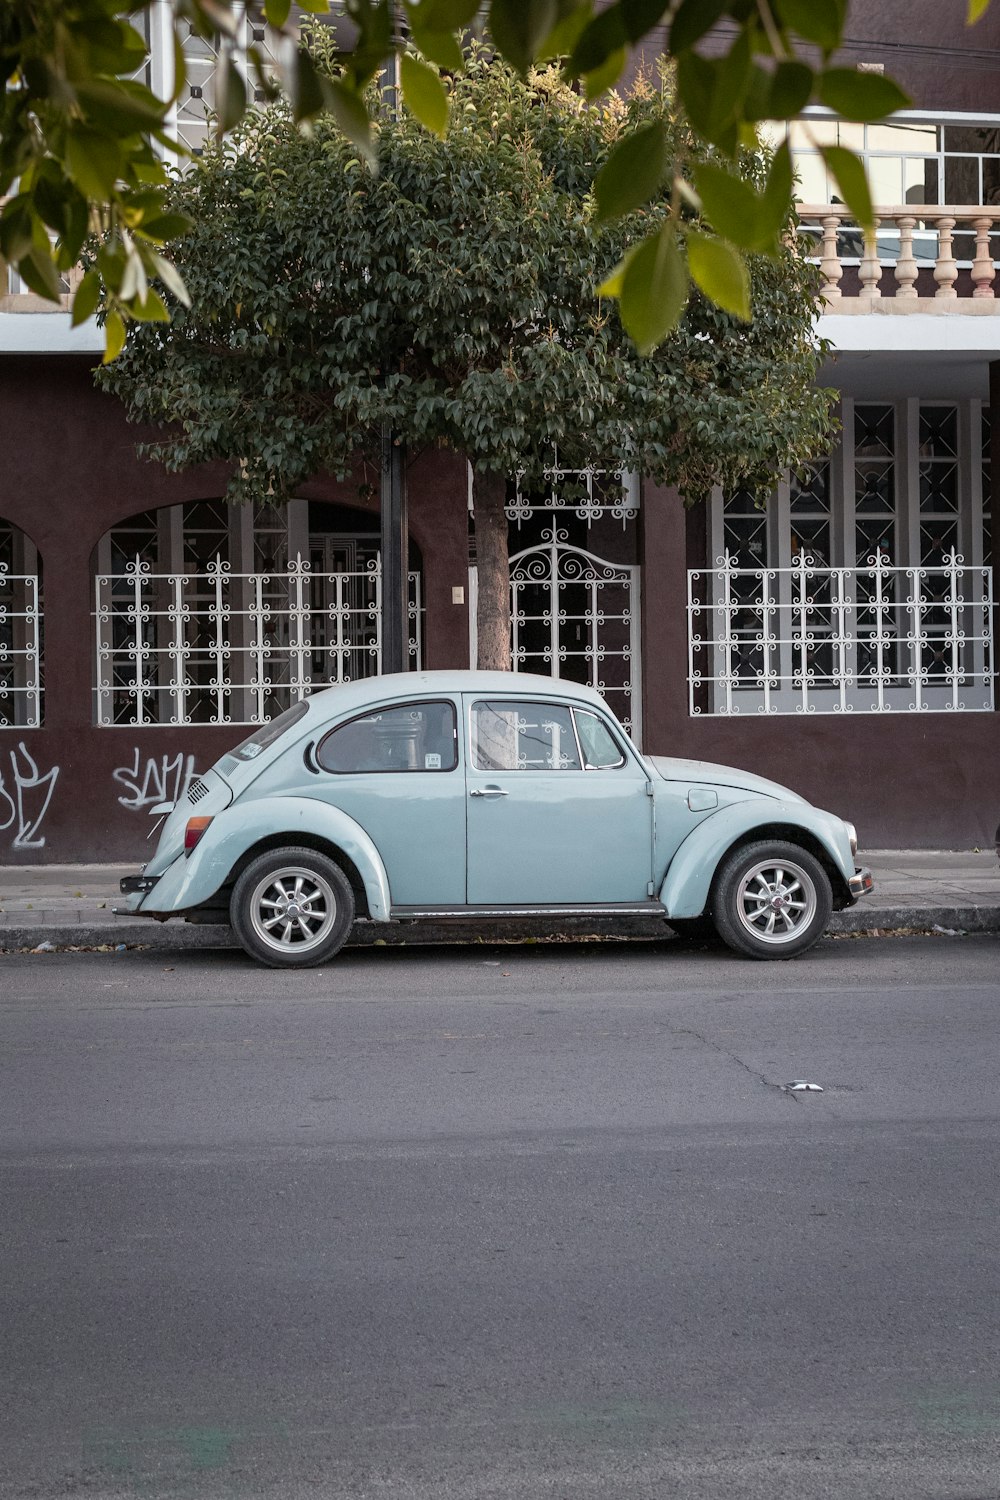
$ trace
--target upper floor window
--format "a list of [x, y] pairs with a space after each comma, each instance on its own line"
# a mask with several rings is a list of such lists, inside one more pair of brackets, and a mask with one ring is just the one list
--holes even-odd
[[945, 123], [903, 117], [877, 124], [856, 124], [817, 115], [774, 127], [779, 136], [787, 132], [799, 178], [796, 194], [800, 202], [815, 204], [840, 202], [839, 192], [819, 148], [839, 144], [858, 154], [864, 163], [876, 205], [992, 204], [1000, 200], [1000, 121], [982, 122], [974, 119]]

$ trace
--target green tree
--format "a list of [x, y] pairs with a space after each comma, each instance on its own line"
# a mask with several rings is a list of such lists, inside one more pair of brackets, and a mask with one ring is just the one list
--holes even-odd
[[[103, 376], [136, 420], [170, 425], [151, 453], [174, 470], [218, 458], [232, 463], [231, 500], [286, 493], [318, 471], [348, 474], [359, 448], [376, 451], [383, 422], [414, 445], [442, 444], [466, 455], [472, 465], [479, 579], [480, 666], [510, 665], [505, 498], [508, 477], [522, 470], [526, 487], [538, 480], [557, 447], [562, 466], [637, 469], [700, 500], [715, 482], [772, 486], [781, 471], [814, 455], [831, 430], [828, 395], [811, 385], [821, 354], [812, 337], [815, 278], [787, 235], [773, 257], [751, 256], [743, 296], [753, 292], [754, 312], [748, 322], [694, 292], [675, 331], [645, 359], [624, 332], [617, 308], [595, 292], [629, 240], [670, 215], [666, 199], [608, 227], [596, 221], [594, 178], [626, 132], [655, 123], [695, 167], [699, 150], [663, 87], [641, 82], [628, 100], [587, 105], [550, 71], [523, 78], [475, 51], [465, 72], [448, 84], [453, 126], [444, 140], [426, 132], [409, 116], [376, 111], [380, 172], [368, 173], [343, 135], [323, 123], [304, 136], [281, 108], [253, 114], [176, 186], [171, 207], [187, 214], [195, 226], [178, 248], [179, 266], [192, 293], [191, 307], [176, 306], [171, 324], [135, 325], [123, 355]], [[710, 269], [730, 252], [692, 213], [681, 226], [688, 253]], [[748, 152], [742, 163], [748, 184], [764, 178], [767, 162]]]
[[[880, 119], [908, 101], [892, 80], [837, 65], [834, 57], [844, 33], [849, 0], [584, 0], [360, 0], [307, 0], [300, 10], [341, 13], [343, 37], [336, 70], [323, 74], [300, 47], [282, 79], [295, 117], [303, 122], [327, 111], [372, 167], [377, 162], [365, 90], [399, 52], [404, 28], [414, 43], [402, 58], [402, 92], [406, 105], [433, 133], [447, 132], [450, 100], [446, 77], [464, 67], [464, 45], [484, 14], [492, 46], [523, 74], [536, 60], [559, 57], [592, 99], [615, 84], [636, 50], [652, 44], [677, 64], [676, 87], [695, 139], [716, 149], [711, 170], [693, 176], [682, 169], [666, 129], [655, 122], [618, 144], [597, 187], [599, 212], [610, 219], [657, 199], [665, 181], [670, 189], [670, 211], [633, 246], [608, 294], [621, 298], [624, 324], [640, 345], [656, 344], [679, 318], [688, 276], [711, 298], [728, 307], [741, 304], [746, 254], [776, 253], [793, 192], [788, 152], [778, 152], [767, 179], [749, 187], [738, 172], [739, 152], [754, 145], [758, 122], [797, 114], [818, 101], [850, 120]], [[156, 151], [172, 147], [167, 127], [172, 99], [160, 99], [139, 78], [147, 47], [136, 24], [153, 0], [5, 0], [0, 9], [0, 50], [5, 88], [0, 110], [0, 198], [10, 195], [0, 215], [0, 258], [19, 268], [32, 290], [57, 301], [60, 275], [75, 265], [86, 236], [95, 235], [100, 248], [91, 273], [75, 294], [74, 321], [80, 322], [106, 301], [107, 357], [118, 354], [128, 319], [161, 320], [167, 314], [154, 282], [186, 296], [164, 248], [187, 224], [165, 208], [166, 177]], [[247, 77], [273, 92], [258, 45], [246, 45], [242, 21], [265, 22], [294, 36], [290, 0], [173, 0], [176, 99], [185, 84], [181, 30], [221, 39], [218, 124], [223, 131], [239, 120], [247, 104]], [[873, 223], [872, 206], [861, 163], [849, 150], [820, 145], [843, 197], [863, 225]], [[687, 203], [696, 205], [732, 249], [727, 257], [686, 256], [680, 224]], [[729, 43], [719, 55], [705, 41], [722, 20]], [[967, 0], [968, 21], [979, 19], [990, 0]]]

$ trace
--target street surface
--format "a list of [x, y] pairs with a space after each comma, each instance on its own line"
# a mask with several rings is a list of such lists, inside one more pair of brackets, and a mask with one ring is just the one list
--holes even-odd
[[[0, 1497], [302, 1500], [721, 1500], [794, 1495], [797, 1500], [995, 1500], [1000, 1493], [999, 937], [826, 940], [802, 961], [759, 965], [673, 943], [353, 950], [320, 971], [274, 975], [236, 953], [0, 955]], [[785, 1092], [795, 1079], [820, 1083], [824, 1092]]]

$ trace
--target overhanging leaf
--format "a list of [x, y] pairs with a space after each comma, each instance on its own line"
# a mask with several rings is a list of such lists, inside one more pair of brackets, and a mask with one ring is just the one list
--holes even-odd
[[745, 321], [751, 317], [749, 276], [745, 262], [734, 246], [690, 229], [687, 239], [688, 262], [692, 278], [710, 300], [718, 306]]
[[171, 293], [185, 307], [191, 307], [191, 298], [184, 281], [177, 269], [169, 260], [162, 256], [154, 255], [152, 260], [155, 273]]
[[967, 19], [967, 25], [972, 25], [976, 23], [986, 11], [989, 8], [990, 0], [968, 0]]
[[502, 55], [522, 73], [526, 71], [558, 19], [558, 8], [555, 0], [534, 0], [529, 4], [522, 0], [491, 0], [489, 11], [489, 28], [491, 36]]
[[588, 101], [593, 101], [617, 83], [625, 66], [627, 55], [624, 46], [611, 53], [600, 66], [584, 74], [585, 93]]
[[777, 63], [771, 80], [769, 102], [769, 112], [772, 119], [781, 120], [794, 118], [806, 107], [812, 95], [814, 75], [812, 69], [800, 61], [785, 60]]
[[705, 214], [721, 236], [744, 249], [765, 249], [770, 247], [773, 233], [764, 221], [761, 199], [746, 182], [710, 162], [695, 166], [694, 176]]
[[125, 166], [123, 152], [115, 140], [99, 132], [80, 128], [69, 133], [66, 142], [66, 163], [69, 173], [82, 193], [88, 198], [100, 202], [108, 202]]
[[369, 165], [374, 167], [376, 159], [371, 133], [369, 117], [362, 98], [341, 80], [326, 80], [324, 92], [327, 105], [341, 130], [356, 147]]
[[632, 211], [648, 201], [661, 188], [666, 168], [666, 139], [662, 122], [657, 120], [641, 127], [623, 138], [615, 147], [595, 179], [594, 188], [597, 205], [597, 222], [605, 222]]
[[429, 130], [443, 138], [447, 133], [449, 114], [449, 106], [447, 93], [441, 80], [434, 68], [409, 53], [403, 53], [400, 62], [401, 83], [404, 102], [413, 115]]
[[101, 281], [97, 270], [91, 269], [84, 276], [78, 286], [72, 304], [71, 326], [76, 327], [88, 320], [96, 311], [101, 295]]
[[224, 130], [230, 130], [240, 121], [246, 109], [247, 97], [245, 81], [231, 56], [227, 54], [221, 64], [218, 91], [218, 108], [220, 124]]
[[874, 215], [870, 191], [863, 164], [853, 152], [838, 146], [821, 146], [820, 150], [827, 166], [838, 184], [843, 200], [851, 210], [856, 220], [862, 227], [870, 230], [874, 228]]
[[114, 311], [110, 311], [107, 316], [104, 327], [105, 339], [105, 348], [101, 363], [107, 365], [114, 361], [123, 350], [125, 342], [125, 325], [120, 315]]
[[827, 55], [839, 45], [842, 37], [845, 9], [840, 0], [772, 0], [772, 7], [780, 23], [789, 27], [805, 40], [813, 42], [820, 46]]
[[728, 9], [729, 0], [681, 0], [671, 23], [669, 35], [669, 50], [673, 56], [690, 48], [708, 32]]
[[451, 72], [461, 72], [465, 65], [465, 58], [458, 41], [453, 33], [446, 31], [429, 31], [414, 25], [410, 28], [413, 39], [421, 54], [427, 61]]
[[667, 224], [641, 242], [628, 257], [623, 276], [619, 307], [623, 325], [641, 354], [649, 354], [677, 324], [687, 299], [688, 283], [686, 271], [672, 225]]
[[910, 99], [892, 79], [882, 75], [862, 72], [848, 68], [833, 68], [821, 74], [818, 81], [818, 92], [820, 100], [847, 120], [861, 122], [879, 120], [909, 105]]
[[322, 81], [308, 52], [303, 48], [298, 48], [295, 54], [292, 72], [290, 93], [293, 117], [297, 122], [312, 118], [321, 112], [326, 102], [326, 98]]

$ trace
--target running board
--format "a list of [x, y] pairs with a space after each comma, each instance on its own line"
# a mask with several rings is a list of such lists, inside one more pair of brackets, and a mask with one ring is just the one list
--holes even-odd
[[618, 917], [642, 916], [666, 918], [666, 909], [660, 902], [648, 900], [642, 904], [628, 903], [554, 905], [478, 906], [439, 906], [435, 907], [391, 906], [390, 918], [396, 920], [421, 919], [533, 918]]

